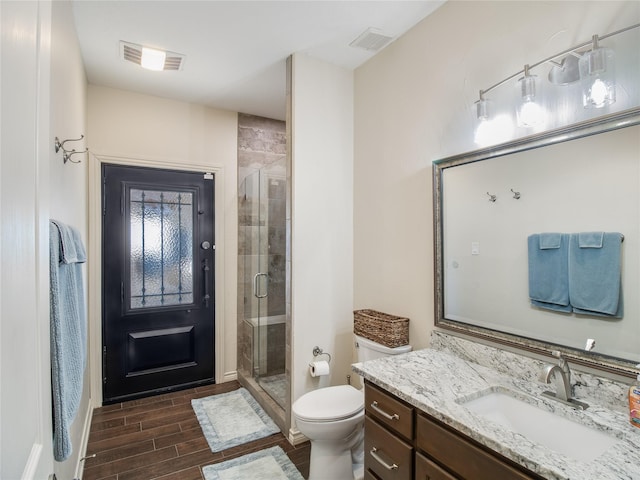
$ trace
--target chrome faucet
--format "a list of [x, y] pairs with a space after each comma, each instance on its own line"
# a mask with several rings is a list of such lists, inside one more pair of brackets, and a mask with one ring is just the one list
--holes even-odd
[[569, 366], [567, 362], [559, 351], [553, 351], [552, 355], [558, 359], [558, 365], [547, 365], [544, 369], [542, 375], [542, 380], [547, 384], [551, 383], [552, 377], [556, 388], [556, 397], [566, 402], [571, 399], [571, 374]]
[[572, 406], [579, 409], [585, 409], [589, 406], [572, 398], [571, 372], [568, 363], [559, 351], [553, 351], [552, 355], [558, 359], [558, 364], [545, 366], [541, 375], [541, 380], [548, 384], [552, 383], [555, 385], [556, 393], [548, 391], [543, 392], [543, 395], [553, 399]]

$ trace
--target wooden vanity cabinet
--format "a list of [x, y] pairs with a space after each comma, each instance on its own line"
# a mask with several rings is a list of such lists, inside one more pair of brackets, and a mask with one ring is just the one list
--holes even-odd
[[[416, 424], [416, 447], [437, 464], [442, 466], [454, 476], [445, 478], [456, 478], [474, 480], [530, 480], [543, 478], [469, 438], [425, 413], [417, 415]], [[426, 479], [440, 478], [427, 476]], [[415, 477], [424, 480], [426, 477]]]
[[434, 462], [417, 451], [415, 457], [415, 479], [424, 480], [459, 480]]
[[365, 480], [543, 480], [543, 478], [469, 438], [427, 414], [417, 410], [410, 405], [371, 383], [365, 382]]
[[365, 470], [371, 478], [383, 480], [411, 480], [415, 477], [413, 471], [414, 457], [414, 408], [385, 391], [367, 382], [365, 388]]

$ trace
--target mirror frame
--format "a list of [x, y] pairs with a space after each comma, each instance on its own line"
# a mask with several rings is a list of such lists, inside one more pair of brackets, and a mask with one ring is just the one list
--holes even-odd
[[445, 170], [457, 166], [539, 148], [640, 124], [640, 106], [621, 112], [602, 116], [568, 126], [521, 138], [505, 143], [433, 161], [433, 211], [434, 233], [434, 302], [435, 326], [444, 329], [531, 353], [550, 356], [552, 350], [559, 350], [570, 362], [635, 379], [637, 373], [636, 362], [534, 339], [456, 321], [445, 318], [444, 305], [444, 286], [442, 208], [442, 177]]

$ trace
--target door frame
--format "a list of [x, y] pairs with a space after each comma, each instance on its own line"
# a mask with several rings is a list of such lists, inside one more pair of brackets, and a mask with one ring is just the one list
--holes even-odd
[[225, 347], [224, 337], [225, 311], [225, 283], [224, 279], [225, 263], [225, 250], [224, 167], [219, 165], [188, 164], [156, 159], [115, 156], [90, 153], [89, 158], [89, 261], [93, 268], [89, 269], [88, 276], [89, 303], [88, 308], [90, 322], [89, 351], [91, 370], [91, 397], [94, 409], [102, 405], [103, 392], [102, 351], [102, 288], [101, 284], [102, 272], [102, 167], [104, 163], [127, 166], [169, 169], [214, 174], [214, 218], [215, 248], [214, 272], [215, 298], [214, 349], [215, 379], [218, 384], [232, 379], [224, 371]]

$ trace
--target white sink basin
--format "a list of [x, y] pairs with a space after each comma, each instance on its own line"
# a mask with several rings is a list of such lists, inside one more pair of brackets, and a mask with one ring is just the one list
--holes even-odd
[[467, 400], [462, 399], [458, 402], [472, 412], [522, 435], [532, 442], [545, 446], [549, 449], [581, 461], [589, 461], [599, 456], [618, 441], [616, 438], [595, 429], [570, 420], [552, 412], [545, 410], [512, 395], [509, 391], [505, 390], [490, 390], [479, 397]]

